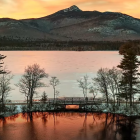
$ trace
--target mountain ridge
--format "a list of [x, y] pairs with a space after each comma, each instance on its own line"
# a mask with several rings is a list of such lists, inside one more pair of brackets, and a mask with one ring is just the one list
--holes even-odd
[[50, 15], [39, 18], [34, 18], [18, 20], [14, 19], [6, 18], [0, 18], [0, 36], [10, 37], [14, 38], [18, 36], [18, 37], [23, 38], [44, 39], [44, 40], [65, 41], [71, 40], [75, 41], [79, 40], [86, 41], [117, 41], [132, 40], [136, 40], [140, 39], [140, 19], [121, 13], [117, 12], [111, 12], [105, 11], [107, 12], [91, 11], [83, 11], [80, 9], [75, 5], [74, 5], [70, 7], [59, 11]]

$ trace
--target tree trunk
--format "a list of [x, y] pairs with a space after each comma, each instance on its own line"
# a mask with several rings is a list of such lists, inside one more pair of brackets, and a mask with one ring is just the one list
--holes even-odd
[[4, 107], [4, 94], [2, 92], [2, 99], [1, 97], [2, 101], [2, 112], [5, 112]]
[[53, 87], [54, 89], [54, 104], [55, 102], [55, 87]]
[[114, 107], [115, 105], [115, 94], [114, 96]]
[[132, 100], [131, 91], [130, 94], [130, 107], [132, 107]]
[[32, 106], [34, 104], [32, 102], [33, 96], [32, 94], [30, 97], [30, 110]]
[[85, 101], [86, 99], [85, 94], [85, 90], [83, 88], [83, 93]]
[[134, 105], [134, 95], [133, 97], [133, 107]]
[[127, 106], [127, 98], [126, 100], [126, 108]]
[[30, 103], [31, 107], [30, 105], [31, 108], [33, 104], [33, 99], [34, 91], [34, 87], [33, 84], [31, 89], [30, 96]]
[[120, 105], [120, 96], [119, 98], [119, 107]]
[[106, 89], [106, 93], [104, 94], [106, 94], [107, 106], [108, 108], [108, 94]]
[[108, 106], [108, 93], [106, 84], [104, 84], [105, 93], [107, 102], [107, 108]]
[[130, 107], [132, 107], [132, 85], [133, 87], [132, 82], [132, 73], [131, 71], [130, 83], [130, 94], [129, 92], [130, 96]]
[[27, 109], [28, 107], [28, 95], [27, 97]]
[[4, 97], [2, 92], [2, 99], [1, 97], [2, 101], [2, 108], [4, 104]]

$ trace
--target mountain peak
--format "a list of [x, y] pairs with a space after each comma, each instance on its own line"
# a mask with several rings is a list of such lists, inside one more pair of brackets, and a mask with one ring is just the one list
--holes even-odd
[[75, 11], [83, 11], [81, 10], [75, 5], [72, 6], [63, 10], [64, 12]]

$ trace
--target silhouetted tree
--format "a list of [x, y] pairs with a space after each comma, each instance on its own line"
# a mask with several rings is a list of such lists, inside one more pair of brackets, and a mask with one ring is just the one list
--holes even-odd
[[0, 94], [2, 98], [1, 99], [2, 105], [4, 105], [4, 101], [8, 95], [9, 93], [12, 89], [10, 85], [10, 81], [13, 77], [14, 76], [10, 75], [10, 72], [8, 72], [6, 73], [1, 76], [0, 77]]
[[118, 96], [120, 92], [119, 80], [120, 82], [121, 78], [121, 75], [122, 77], [121, 73], [122, 72], [114, 67], [112, 69], [108, 69], [107, 74], [107, 79], [109, 87], [110, 92], [112, 96], [114, 103], [115, 106], [116, 98], [116, 97], [119, 98], [119, 96]]
[[87, 96], [87, 92], [89, 88], [90, 83], [88, 81], [88, 76], [86, 74], [84, 77], [78, 80], [77, 80], [79, 88], [81, 88], [83, 92], [84, 97], [86, 100]]
[[38, 64], [34, 64], [30, 66], [29, 66], [26, 68], [24, 73], [19, 82], [16, 86], [18, 86], [20, 90], [21, 93], [26, 94], [24, 95], [28, 98], [29, 96], [29, 104], [31, 108], [32, 104], [32, 103], [34, 95], [37, 93], [36, 90], [36, 89], [47, 86], [41, 81], [43, 78], [47, 78], [48, 76], [48, 75], [43, 68], [42, 70]]
[[53, 88], [54, 92], [54, 103], [55, 101], [55, 97], [57, 93], [56, 92], [56, 86], [60, 84], [60, 82], [58, 78], [56, 77], [51, 77], [50, 84]]
[[115, 106], [116, 97], [120, 92], [119, 82], [121, 78], [121, 72], [114, 67], [112, 69], [104, 68], [99, 69], [97, 73], [97, 77], [93, 79], [93, 82], [96, 87], [97, 85], [97, 90], [101, 92], [105, 98], [107, 102], [107, 107], [108, 105], [109, 99], [112, 99], [113, 97], [114, 104]]
[[6, 56], [0, 54], [0, 74], [6, 73], [1, 69], [2, 67], [3, 62], [1, 62]]
[[9, 73], [11, 72], [9, 72], [4, 69], [5, 70], [2, 70], [6, 72], [4, 73], [0, 76], [0, 90], [1, 102], [0, 100], [1, 104], [1, 109], [4, 110], [5, 106], [5, 101], [7, 97], [12, 89], [10, 85], [10, 81], [13, 77], [14, 76]]
[[108, 69], [104, 68], [106, 69], [100, 68], [102, 69], [99, 69], [97, 73], [97, 77], [92, 80], [95, 82], [95, 86], [96, 85], [98, 90], [102, 93], [103, 93], [103, 94], [105, 97], [107, 102], [107, 106], [108, 106], [109, 98], [109, 87], [108, 80], [107, 75], [108, 77], [107, 72], [108, 74]]
[[119, 54], [123, 55], [127, 53], [128, 50], [129, 52], [129, 50], [134, 52], [135, 54], [140, 55], [140, 44], [136, 42], [128, 42], [122, 45], [121, 46], [119, 49]]
[[47, 101], [48, 97], [45, 91], [44, 91], [41, 97], [41, 101], [44, 103]]
[[138, 69], [140, 64], [140, 60], [139, 62], [138, 59], [134, 51], [130, 49], [131, 50], [129, 50], [123, 55], [123, 59], [121, 61], [120, 65], [118, 65], [118, 69], [119, 67], [122, 71], [122, 80], [119, 82], [121, 82], [121, 86], [125, 87], [126, 92], [129, 97], [130, 106], [132, 106], [132, 98], [137, 91], [136, 85], [139, 83], [138, 78], [138, 74], [139, 76]]

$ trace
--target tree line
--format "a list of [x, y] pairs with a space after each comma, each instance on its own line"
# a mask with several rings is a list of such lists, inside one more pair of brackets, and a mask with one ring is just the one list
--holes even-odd
[[130, 41], [128, 42], [127, 42], [120, 46], [119, 50], [119, 54], [123, 55], [124, 54], [128, 51], [130, 51], [128, 50], [132, 51], [138, 55], [140, 55], [140, 42], [138, 41]]
[[[15, 38], [11, 37], [7, 38], [8, 37], [0, 37], [0, 50], [56, 50], [73, 51], [91, 51], [108, 50], [119, 50], [121, 45], [122, 46], [125, 42], [126, 41], [88, 41], [76, 40], [78, 41], [73, 40], [65, 41], [51, 40], [37, 39], [25, 38], [23, 39], [19, 37]], [[133, 40], [135, 41], [130, 41], [136, 44], [140, 44], [140, 40]]]

